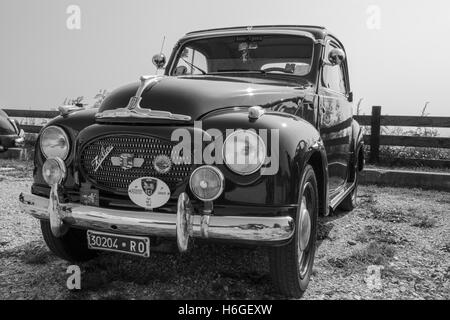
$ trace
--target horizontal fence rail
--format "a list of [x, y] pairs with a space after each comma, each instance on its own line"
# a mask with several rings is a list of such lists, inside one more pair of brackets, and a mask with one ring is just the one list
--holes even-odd
[[[354, 116], [354, 118], [361, 126], [370, 126], [371, 135], [364, 135], [365, 144], [370, 145], [370, 154], [369, 159], [371, 163], [380, 163], [380, 146], [390, 146], [413, 147], [450, 149], [450, 138], [446, 137], [401, 136], [395, 135], [381, 135], [381, 126], [409, 127], [446, 128], [450, 128], [450, 117], [407, 116], [397, 116], [381, 115], [381, 106], [374, 106], [372, 109], [372, 115]], [[450, 167], [450, 160], [434, 159], [414, 159], [392, 158], [389, 159], [381, 158], [390, 162], [404, 165], [418, 165], [444, 167]]]
[[2, 109], [11, 117], [15, 117], [34, 118], [45, 118], [50, 119], [55, 117], [59, 115], [59, 111], [55, 111], [35, 110], [26, 110], [6, 109]]
[[[380, 116], [380, 124], [383, 126], [408, 127], [427, 127], [446, 128], [450, 128], [450, 117], [428, 117], [406, 116]], [[360, 124], [366, 126], [370, 126], [371, 122], [372, 116], [363, 115], [365, 116], [354, 116], [354, 119]]]
[[[380, 135], [380, 145], [393, 146], [416, 147], [439, 148], [450, 149], [450, 138], [436, 137], [405, 136], [385, 135]], [[364, 138], [365, 144], [370, 145], [371, 141], [371, 135], [365, 135]]]

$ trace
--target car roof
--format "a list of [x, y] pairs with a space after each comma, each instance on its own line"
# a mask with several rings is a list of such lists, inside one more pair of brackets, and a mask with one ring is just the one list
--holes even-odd
[[223, 32], [241, 31], [245, 31], [247, 30], [267, 32], [274, 31], [299, 31], [306, 32], [312, 35], [315, 39], [320, 40], [324, 39], [327, 35], [331, 35], [328, 30], [324, 27], [320, 26], [306, 25], [259, 25], [257, 26], [242, 26], [222, 28], [208, 29], [190, 32], [186, 34], [186, 37], [190, 37], [200, 35], [204, 36], [216, 34]]

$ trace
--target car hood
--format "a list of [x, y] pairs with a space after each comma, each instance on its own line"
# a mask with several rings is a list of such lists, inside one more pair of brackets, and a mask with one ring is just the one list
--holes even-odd
[[[312, 86], [308, 82], [296, 83], [264, 78], [258, 78], [211, 76], [191, 76], [189, 77], [164, 77], [160, 78], [144, 90], [140, 104], [141, 108], [165, 111], [189, 116], [193, 120], [198, 120], [204, 115], [215, 110], [228, 107], [253, 106], [257, 105], [268, 108], [282, 101], [299, 99], [305, 95], [305, 91], [312, 90]], [[135, 96], [140, 83], [133, 83], [115, 90], [105, 99], [98, 112], [123, 108], [127, 106], [131, 97]]]

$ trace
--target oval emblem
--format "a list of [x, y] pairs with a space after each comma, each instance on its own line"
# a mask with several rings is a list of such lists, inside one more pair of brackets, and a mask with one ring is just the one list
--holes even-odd
[[154, 159], [153, 164], [153, 165], [155, 169], [158, 173], [162, 174], [166, 173], [171, 169], [172, 163], [171, 159], [167, 156], [165, 155], [159, 155]]
[[128, 190], [128, 194], [131, 200], [137, 205], [144, 208], [149, 209], [157, 208], [162, 206], [167, 203], [170, 197], [170, 190], [167, 184], [163, 181], [159, 179], [151, 177], [143, 177], [133, 181], [129, 186]]

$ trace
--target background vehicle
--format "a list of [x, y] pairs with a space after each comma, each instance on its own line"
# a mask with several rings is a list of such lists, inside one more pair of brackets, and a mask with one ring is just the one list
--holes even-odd
[[[143, 76], [140, 82], [121, 87], [110, 94], [98, 109], [69, 112], [51, 121], [41, 133], [36, 148], [34, 183], [30, 194], [22, 194], [20, 200], [25, 210], [40, 219], [45, 242], [54, 253], [70, 261], [88, 260], [96, 254], [92, 249], [124, 252], [148, 258], [150, 247], [158, 244], [162, 238], [175, 238], [181, 252], [187, 251], [190, 237], [270, 247], [271, 272], [275, 283], [282, 293], [299, 298], [307, 288], [314, 260], [318, 215], [327, 215], [339, 206], [349, 211], [356, 205], [357, 173], [363, 166], [361, 127], [352, 119], [352, 96], [344, 47], [338, 39], [322, 27], [296, 26], [263, 26], [207, 30], [187, 34], [175, 47], [162, 76]], [[215, 164], [195, 163], [197, 153], [205, 151], [207, 140], [222, 141], [224, 146], [215, 155], [222, 155], [224, 162]], [[173, 156], [174, 145], [173, 132], [183, 128], [193, 139], [189, 151], [181, 155], [179, 164]], [[237, 164], [227, 160], [240, 155], [251, 156], [255, 163]], [[165, 57], [161, 54], [152, 59], [159, 69], [166, 65]], [[269, 130], [267, 140], [257, 138], [263, 130]], [[200, 143], [194, 138], [200, 134]]]
[[2, 110], [0, 108], [0, 152], [4, 152], [10, 148], [19, 147], [23, 146], [24, 140], [24, 134], [23, 130], [20, 130], [18, 122], [14, 120], [9, 118], [7, 114]]

